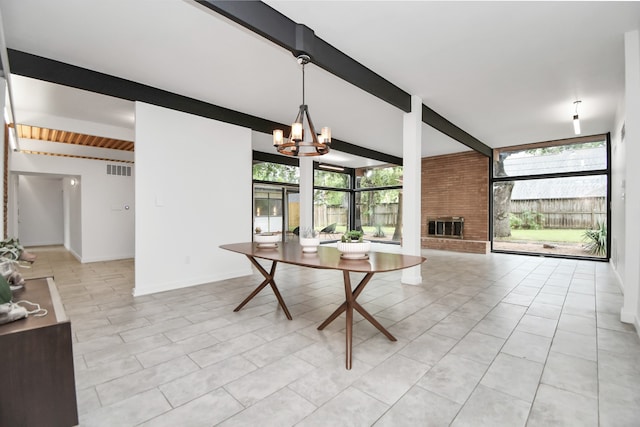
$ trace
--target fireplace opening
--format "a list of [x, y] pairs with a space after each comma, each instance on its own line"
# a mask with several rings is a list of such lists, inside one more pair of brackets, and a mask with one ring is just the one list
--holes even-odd
[[437, 218], [428, 219], [427, 235], [433, 237], [439, 237], [463, 239], [464, 217], [441, 217]]

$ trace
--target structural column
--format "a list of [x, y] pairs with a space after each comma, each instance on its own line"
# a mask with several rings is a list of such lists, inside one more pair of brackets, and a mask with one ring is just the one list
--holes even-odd
[[311, 229], [313, 226], [313, 161], [311, 157], [299, 157], [299, 167], [300, 179], [299, 183], [300, 197], [300, 221], [299, 228], [301, 237], [304, 230]]
[[637, 331], [640, 331], [640, 300], [639, 296], [640, 280], [640, 225], [638, 221], [640, 217], [640, 170], [637, 166], [637, 161], [640, 157], [640, 32], [636, 30], [625, 33], [625, 145], [626, 169], [625, 210], [625, 232], [626, 236], [623, 255], [624, 259], [624, 301], [621, 313], [621, 321], [634, 324]]
[[[421, 251], [421, 161], [422, 117], [422, 99], [416, 96], [411, 96], [411, 112], [403, 115], [403, 173], [402, 208], [402, 253], [419, 256]], [[405, 284], [417, 285], [422, 283], [421, 269], [419, 265], [403, 270], [401, 281]]]

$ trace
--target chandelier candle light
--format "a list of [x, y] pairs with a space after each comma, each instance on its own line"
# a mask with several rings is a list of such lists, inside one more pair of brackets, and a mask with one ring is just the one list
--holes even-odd
[[[302, 65], [302, 100], [297, 117], [291, 127], [291, 132], [288, 139], [284, 139], [283, 130], [277, 129], [273, 131], [273, 143], [279, 153], [291, 156], [317, 156], [326, 154], [330, 151], [331, 139], [331, 131], [329, 127], [323, 127], [319, 136], [316, 132], [313, 123], [309, 114], [308, 107], [305, 103], [305, 90], [304, 67], [310, 60], [309, 56], [304, 54], [297, 57], [298, 63]], [[305, 133], [311, 134], [311, 141], [305, 141], [304, 139]], [[307, 124], [305, 131], [305, 117]]]

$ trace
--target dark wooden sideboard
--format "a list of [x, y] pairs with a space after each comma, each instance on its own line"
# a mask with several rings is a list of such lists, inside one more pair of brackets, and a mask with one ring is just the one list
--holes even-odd
[[48, 315], [41, 317], [31, 316], [0, 326], [0, 426], [73, 426], [78, 424], [78, 420], [72, 347], [71, 324], [65, 313], [54, 282], [52, 278], [31, 279], [25, 283], [25, 289], [14, 293], [14, 301], [27, 300], [39, 304], [48, 311]]

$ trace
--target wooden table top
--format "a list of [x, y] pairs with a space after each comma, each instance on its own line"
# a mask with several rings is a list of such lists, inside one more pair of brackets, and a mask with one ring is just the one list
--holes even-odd
[[330, 269], [357, 272], [381, 272], [398, 270], [418, 265], [425, 261], [426, 257], [400, 254], [370, 251], [367, 259], [342, 259], [340, 253], [335, 247], [319, 246], [317, 253], [302, 253], [302, 247], [296, 242], [278, 242], [277, 247], [271, 248], [259, 248], [256, 243], [250, 242], [220, 245], [220, 248], [253, 257], [313, 268]]

